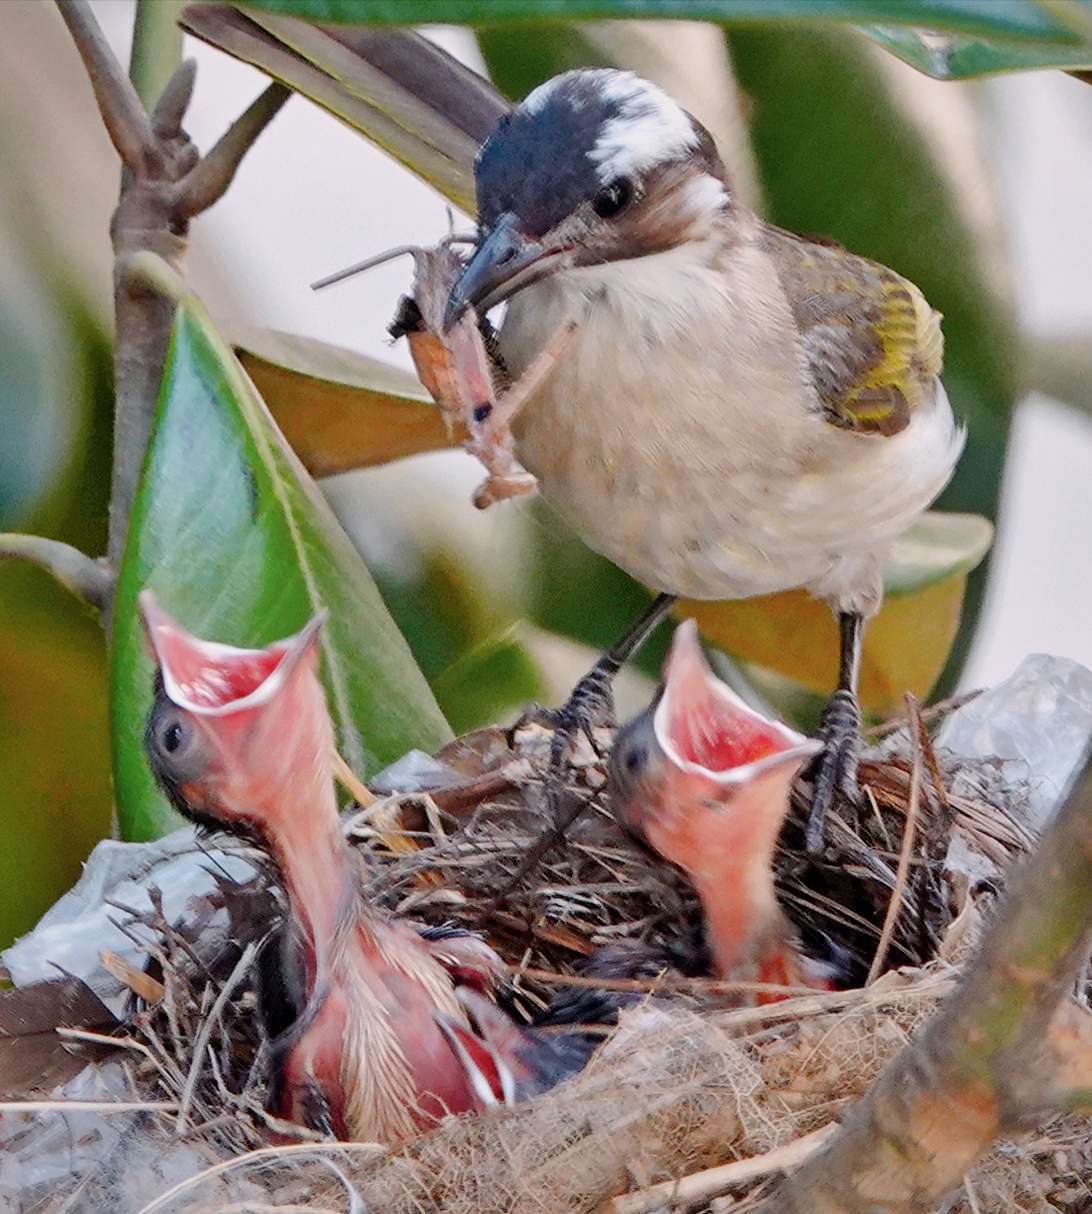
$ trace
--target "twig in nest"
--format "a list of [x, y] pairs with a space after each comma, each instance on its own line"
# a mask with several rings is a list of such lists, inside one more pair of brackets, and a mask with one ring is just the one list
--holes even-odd
[[178, 1111], [178, 1102], [66, 1100], [20, 1100], [0, 1102], [0, 1112], [51, 1112], [55, 1111], [64, 1113], [83, 1112], [105, 1113], [126, 1112], [152, 1112], [173, 1113]]
[[356, 775], [345, 760], [335, 748], [333, 759], [333, 770], [335, 778], [342, 786], [356, 801], [363, 810], [371, 805], [378, 799]]
[[149, 1006], [156, 1004], [164, 998], [165, 986], [149, 974], [133, 966], [122, 957], [110, 950], [100, 950], [100, 961], [105, 971], [122, 983]]
[[200, 1073], [206, 1048], [220, 1013], [233, 993], [250, 969], [259, 946], [252, 941], [244, 949], [229, 977], [225, 982], [201, 1025], [194, 1045], [191, 1064], [182, 1093], [176, 1128], [176, 1133], [180, 1135], [186, 1130], [189, 1112]]
[[822, 1147], [837, 1127], [834, 1122], [788, 1143], [756, 1156], [697, 1172], [675, 1181], [661, 1182], [630, 1193], [612, 1198], [600, 1208], [600, 1214], [647, 1214], [665, 1207], [689, 1206], [705, 1202], [721, 1194], [731, 1186], [747, 1182], [772, 1173], [785, 1171], [796, 1167]]
[[261, 1148], [217, 1163], [177, 1183], [140, 1209], [139, 1214], [152, 1214], [167, 1207], [181, 1194], [223, 1173], [256, 1164], [266, 1164], [290, 1157], [338, 1153], [348, 1155], [358, 1154], [379, 1155], [388, 1152], [388, 1147], [380, 1143], [346, 1142], [293, 1144]]
[[868, 974], [866, 985], [872, 984], [882, 971], [885, 964], [906, 888], [919, 811], [923, 762], [920, 732], [917, 726], [917, 700], [907, 692], [906, 700], [912, 723], [911, 729], [912, 763], [909, 800], [907, 807], [900, 854], [895, 876], [895, 883], [888, 905], [880, 937]]
[[754, 982], [732, 982], [713, 979], [678, 977], [667, 975], [652, 979], [614, 979], [560, 974], [531, 967], [510, 967], [510, 972], [514, 975], [546, 984], [629, 993], [648, 994], [676, 993], [737, 994], [807, 995], [815, 991], [812, 987]]
[[[981, 695], [985, 689], [979, 688], [940, 701], [919, 712], [920, 720], [928, 724], [939, 718], [949, 715]], [[897, 717], [872, 727], [865, 731], [865, 736], [871, 739], [880, 739], [898, 731], [908, 724], [907, 718]]]

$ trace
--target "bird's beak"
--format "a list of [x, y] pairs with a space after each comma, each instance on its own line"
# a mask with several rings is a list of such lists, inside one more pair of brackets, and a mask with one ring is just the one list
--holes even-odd
[[744, 784], [775, 768], [796, 767], [823, 747], [820, 741], [808, 738], [754, 710], [712, 672], [702, 651], [695, 622], [688, 619], [676, 630], [664, 670], [663, 693], [654, 713], [653, 727], [656, 740], [671, 764], [688, 774], [706, 778], [723, 787]]
[[188, 632], [161, 607], [149, 589], [139, 595], [139, 608], [151, 651], [161, 671], [165, 693], [175, 705], [199, 717], [223, 717], [268, 707], [290, 686], [297, 668], [315, 651], [326, 614], [321, 612], [311, 619], [299, 633], [261, 649], [239, 648], [201, 639]]
[[444, 318], [445, 329], [449, 329], [469, 305], [482, 312], [509, 297], [524, 287], [568, 263], [571, 251], [568, 247], [544, 244], [521, 234], [515, 215], [505, 212], [498, 219], [485, 239], [481, 241], [450, 292]]

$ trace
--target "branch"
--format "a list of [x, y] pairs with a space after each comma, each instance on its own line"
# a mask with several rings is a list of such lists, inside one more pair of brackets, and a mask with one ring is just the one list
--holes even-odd
[[196, 80], [196, 61], [189, 59], [178, 64], [166, 83], [151, 113], [152, 130], [158, 140], [176, 140], [185, 137], [182, 127], [182, 123], [191, 101]]
[[191, 218], [212, 206], [226, 191], [246, 154], [291, 94], [290, 90], [275, 81], [268, 86], [230, 127], [203, 159], [178, 183], [176, 208], [180, 217]]
[[104, 562], [89, 557], [72, 546], [62, 542], [38, 536], [12, 533], [0, 533], [0, 558], [15, 558], [37, 565], [52, 574], [54, 578], [79, 598], [100, 611], [106, 610], [112, 598], [115, 578]]
[[911, 1214], [935, 1207], [1002, 1133], [1022, 1128], [1049, 1108], [1084, 1108], [1092, 1070], [1092, 1038], [1087, 1011], [1070, 1004], [1068, 995], [1092, 948], [1092, 748], [1079, 776], [1042, 838], [1039, 849], [1013, 878], [1008, 896], [974, 964], [950, 1000], [917, 1041], [899, 1055], [849, 1116], [826, 1150], [809, 1159], [755, 1214]]
[[56, 0], [60, 12], [67, 25], [87, 71], [103, 121], [113, 144], [124, 164], [135, 172], [158, 157], [158, 151], [147, 116], [136, 92], [110, 48], [86, 0]]

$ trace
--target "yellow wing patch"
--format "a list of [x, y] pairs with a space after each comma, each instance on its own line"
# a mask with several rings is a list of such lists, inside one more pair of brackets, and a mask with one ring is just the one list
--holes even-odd
[[829, 423], [855, 431], [890, 436], [905, 428], [913, 412], [931, 395], [942, 365], [943, 345], [939, 314], [932, 309], [916, 286], [887, 268], [836, 247], [814, 244], [775, 229], [768, 229], [766, 243], [797, 325], [811, 380]]

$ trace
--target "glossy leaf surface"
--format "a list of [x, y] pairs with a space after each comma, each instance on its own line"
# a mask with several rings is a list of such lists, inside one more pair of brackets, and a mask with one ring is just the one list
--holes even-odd
[[378, 31], [326, 28], [297, 19], [296, 9], [285, 9], [291, 16], [221, 4], [193, 4], [185, 9], [182, 24], [188, 32], [254, 66], [315, 102], [411, 169], [461, 208], [474, 210], [473, 159], [479, 146], [506, 108], [492, 86], [432, 43], [409, 31]]
[[[1032, 0], [869, 0], [444, 0], [441, 19], [450, 23], [485, 24], [495, 22], [529, 23], [602, 19], [672, 18], [707, 21], [762, 23], [877, 22], [959, 32], [1008, 40], [1024, 40], [1072, 45], [1081, 41], [1074, 29]], [[315, 22], [411, 24], [435, 21], [441, 17], [434, 0], [244, 0], [247, 8], [294, 15]]]
[[314, 485], [277, 430], [261, 400], [195, 300], [185, 297], [179, 306], [163, 381], [157, 420], [135, 506], [115, 604], [111, 698], [118, 814], [126, 838], [149, 838], [170, 828], [175, 818], [154, 787], [140, 739], [151, 700], [152, 672], [136, 610], [137, 593], [150, 585], [165, 607], [196, 635], [238, 645], [261, 645], [294, 632], [319, 609], [330, 612], [322, 643], [322, 673], [342, 755], [357, 772], [365, 776], [415, 746], [431, 751], [451, 733], [362, 561]]
[[930, 77], [942, 80], [961, 80], [1021, 71], [1052, 69], [1074, 70], [1092, 66], [1092, 48], [1032, 43], [1015, 44], [959, 35], [947, 35], [912, 28], [883, 25], [861, 26], [861, 31], [883, 48]]

